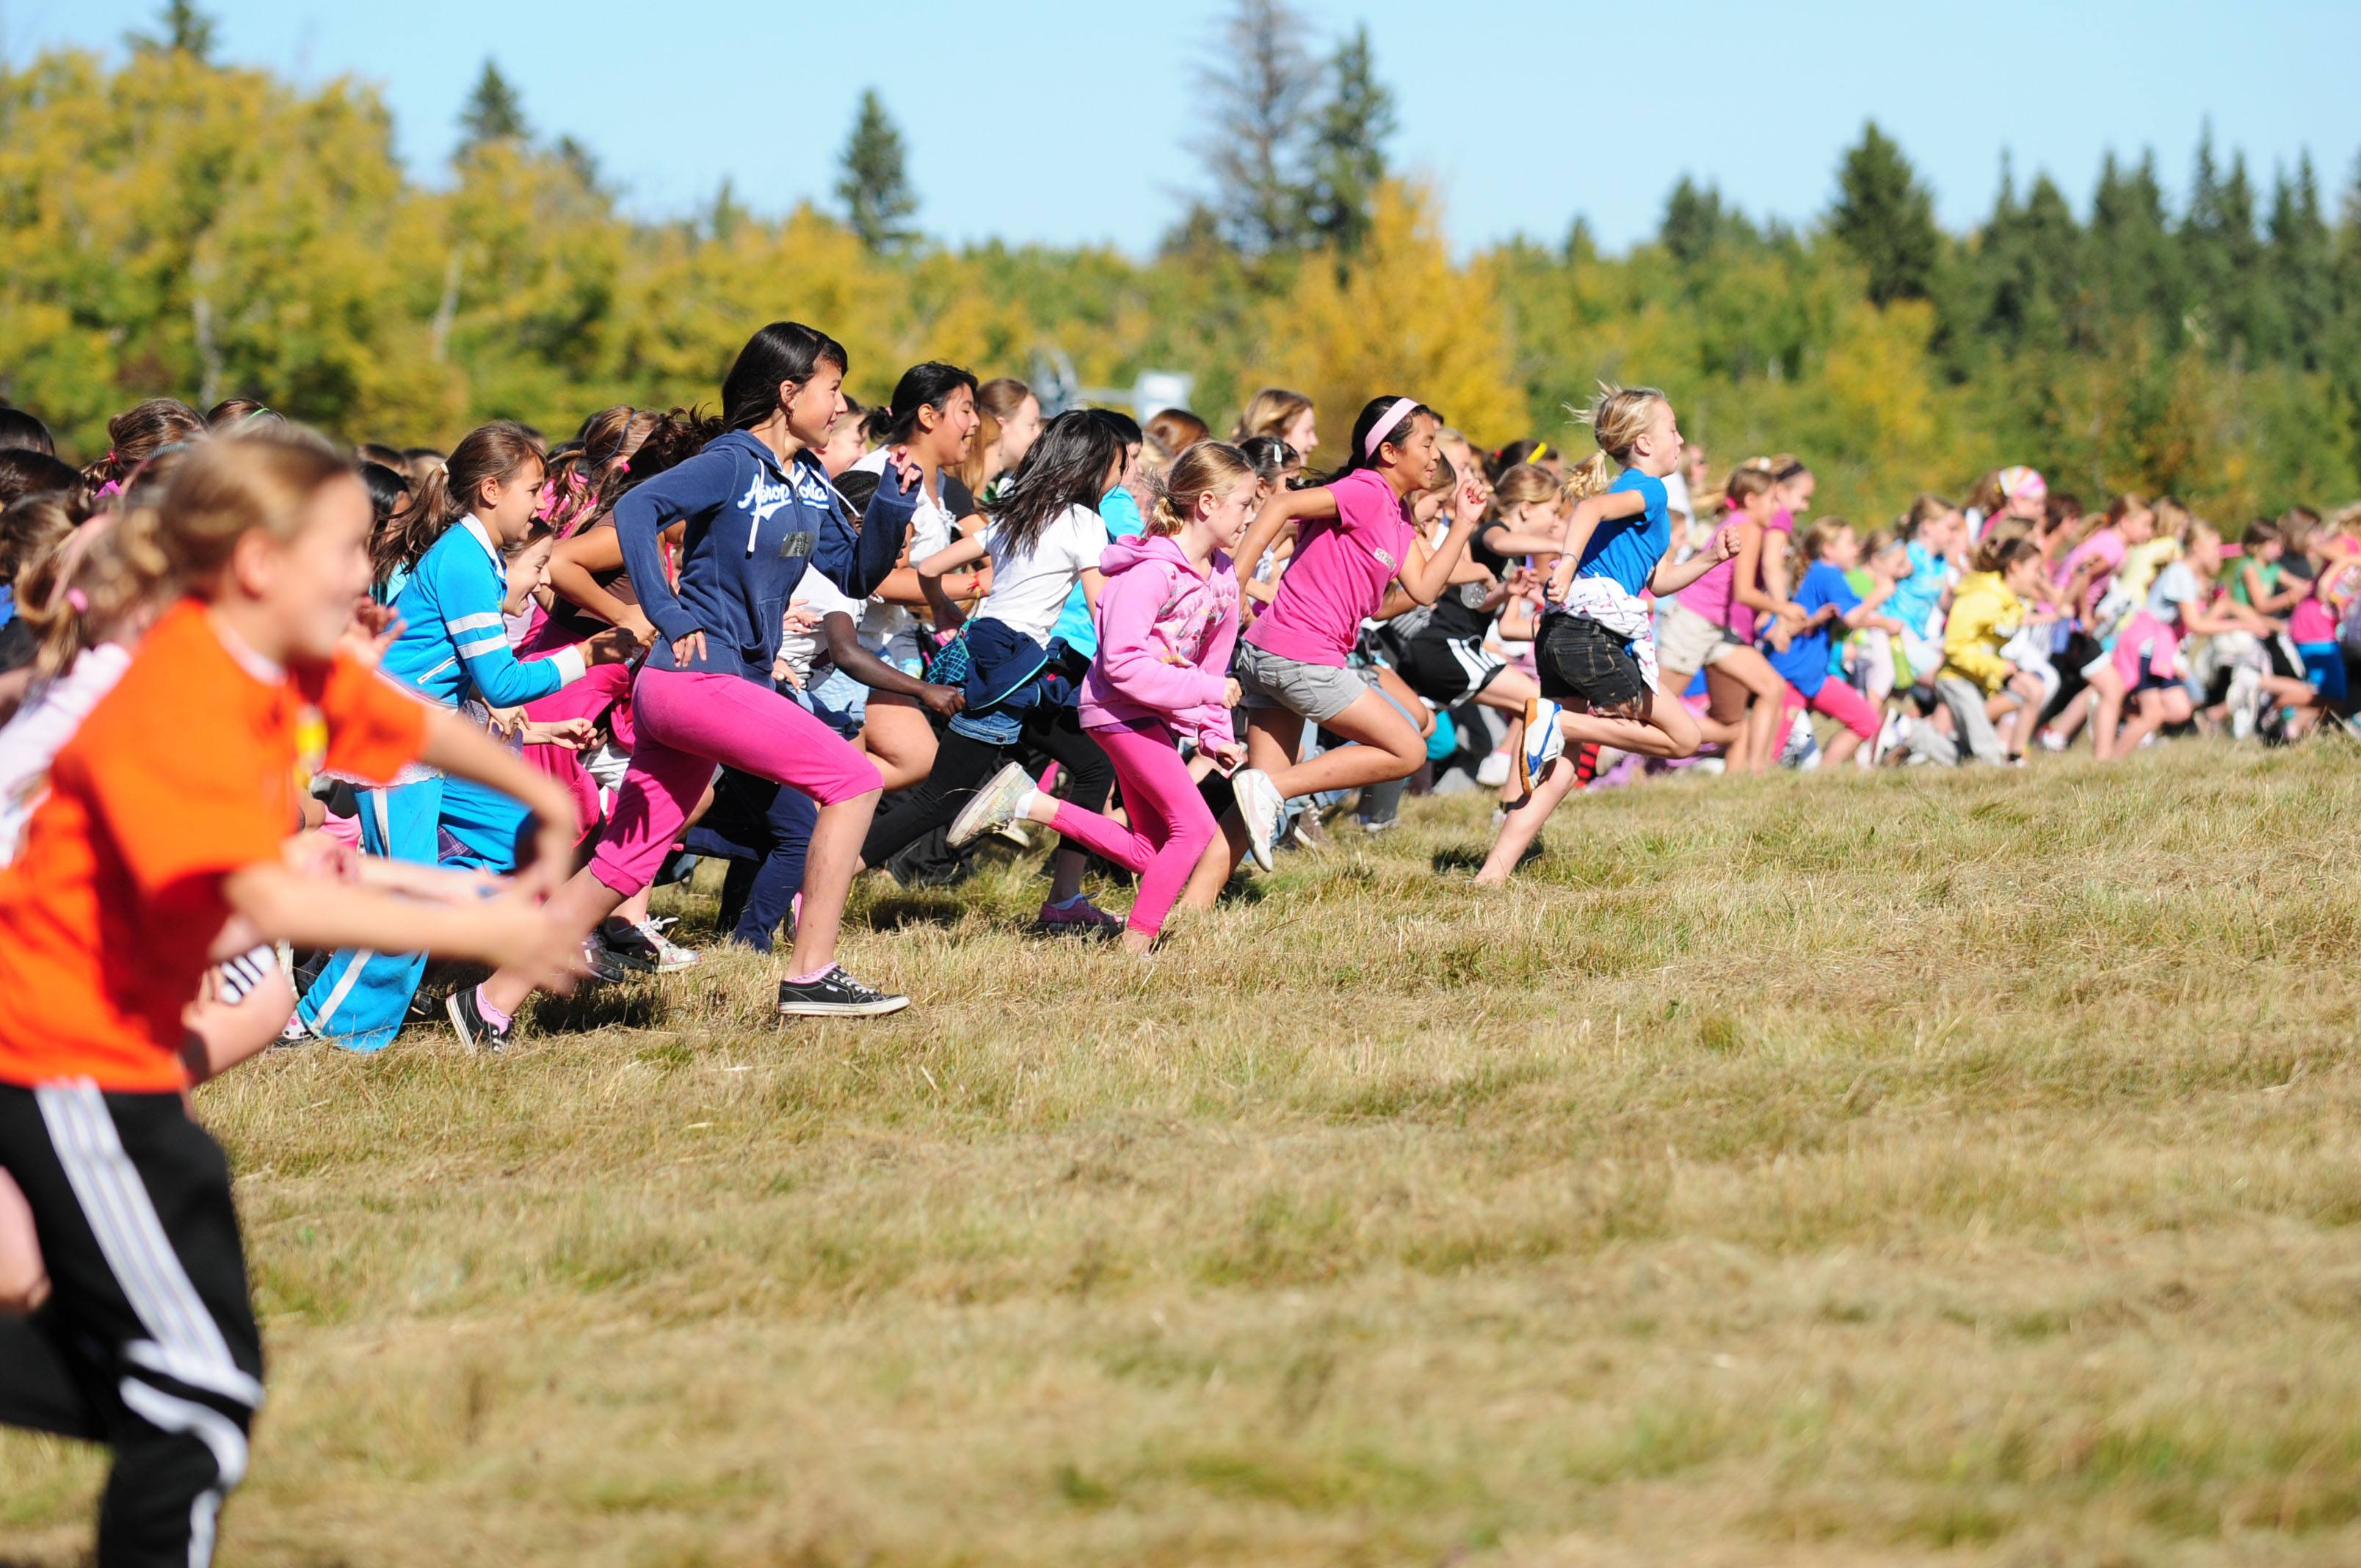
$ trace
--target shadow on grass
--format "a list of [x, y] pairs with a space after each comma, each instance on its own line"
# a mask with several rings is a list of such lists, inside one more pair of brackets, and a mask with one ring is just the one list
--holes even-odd
[[970, 912], [972, 903], [950, 892], [903, 892], [884, 896], [868, 905], [861, 917], [870, 930], [894, 931], [917, 926], [957, 927]]
[[[1437, 850], [1431, 860], [1431, 867], [1437, 873], [1463, 872], [1471, 874], [1481, 868], [1488, 854], [1488, 846], [1477, 847], [1453, 846]], [[1520, 870], [1541, 858], [1546, 853], [1544, 838], [1538, 835], [1519, 858], [1517, 865]]]

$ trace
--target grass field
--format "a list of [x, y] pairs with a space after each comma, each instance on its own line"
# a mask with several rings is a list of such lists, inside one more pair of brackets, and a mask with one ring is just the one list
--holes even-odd
[[[848, 956], [919, 1003], [883, 1024], [783, 1029], [765, 1014], [765, 965], [716, 953], [690, 975], [579, 1002], [497, 1061], [416, 1035], [380, 1059], [276, 1055], [204, 1091], [200, 1107], [233, 1152], [273, 1373], [250, 1478], [225, 1515], [225, 1564], [1576, 1563], [2317, 1563], [2361, 1562], [2361, 1080], [2350, 1067], [2361, 995], [2361, 766], [2342, 744], [2267, 753], [2190, 741], [2121, 765], [1654, 785], [1571, 802], [1520, 887], [1486, 898], [1465, 882], [1487, 830], [1476, 800], [1412, 801], [1404, 829], [1298, 857], [1146, 965], [1020, 934], [1039, 886], [1020, 865], [955, 895], [868, 895]], [[0, 1436], [0, 1561], [79, 1562], [101, 1465], [88, 1451]]]

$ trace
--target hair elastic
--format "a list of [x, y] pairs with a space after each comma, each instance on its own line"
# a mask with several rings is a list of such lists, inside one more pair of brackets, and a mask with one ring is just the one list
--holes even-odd
[[1387, 435], [1396, 428], [1418, 404], [1409, 396], [1398, 399], [1371, 429], [1364, 443], [1365, 457], [1373, 459]]
[[1548, 443], [1544, 440], [1536, 440], [1533, 451], [1523, 460], [1529, 464], [1538, 466], [1545, 459], [1550, 450]]

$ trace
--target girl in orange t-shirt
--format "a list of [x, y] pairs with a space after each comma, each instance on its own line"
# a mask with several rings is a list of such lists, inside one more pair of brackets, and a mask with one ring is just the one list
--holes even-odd
[[[219, 1506], [246, 1467], [247, 1429], [261, 1396], [261, 1360], [225, 1155], [189, 1115], [182, 1014], [210, 962], [267, 941], [427, 949], [529, 968], [563, 988], [571, 981], [582, 936], [544, 915], [536, 898], [568, 870], [575, 826], [565, 793], [458, 719], [406, 699], [338, 648], [368, 582], [368, 496], [348, 464], [321, 444], [261, 434], [203, 442], [173, 474], [158, 513], [133, 510], [118, 525], [148, 530], [161, 566], [189, 592], [145, 637], [125, 674], [60, 751], [16, 862], [0, 875], [0, 1166], [21, 1190], [52, 1288], [35, 1313], [0, 1318], [0, 1421], [111, 1444], [116, 1467], [100, 1504], [100, 1563], [207, 1563]], [[540, 814], [539, 860], [507, 894], [461, 905], [410, 902], [293, 864], [282, 848], [297, 817], [298, 728], [311, 711], [325, 720], [332, 765], [382, 779], [413, 758], [517, 795]]]

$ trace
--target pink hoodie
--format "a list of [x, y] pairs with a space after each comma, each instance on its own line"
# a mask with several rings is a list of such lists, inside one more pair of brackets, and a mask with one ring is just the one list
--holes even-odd
[[1095, 611], [1100, 650], [1082, 684], [1079, 712], [1084, 729], [1115, 727], [1148, 718], [1167, 724], [1181, 738], [1193, 737], [1203, 746], [1225, 745], [1235, 740], [1230, 715], [1223, 701], [1239, 625], [1238, 588], [1229, 557], [1217, 552], [1202, 576], [1174, 538], [1142, 536], [1113, 541], [1098, 563], [1105, 579]]

